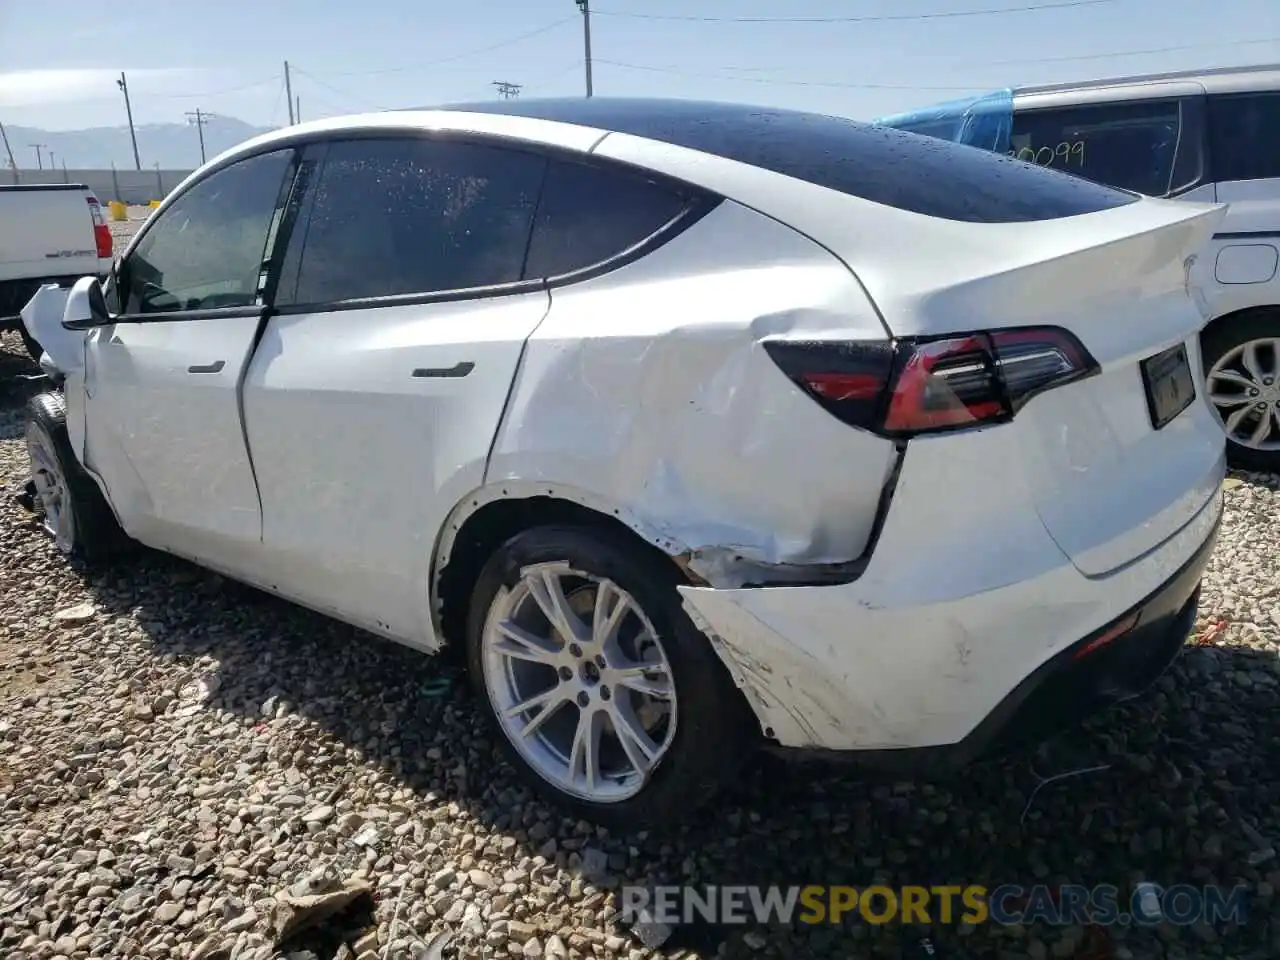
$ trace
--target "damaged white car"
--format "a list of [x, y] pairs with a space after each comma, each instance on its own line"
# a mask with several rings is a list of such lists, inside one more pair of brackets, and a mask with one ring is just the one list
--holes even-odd
[[1222, 208], [1145, 199], [968, 147], [822, 116], [720, 104], [593, 99], [512, 102], [362, 116], [300, 125], [247, 142], [200, 168], [152, 215], [107, 282], [43, 288], [23, 315], [61, 389], [33, 399], [28, 431], [36, 506], [63, 551], [99, 558], [132, 541], [175, 554], [425, 652], [461, 646], [477, 691], [515, 765], [543, 792], [587, 818], [633, 827], [669, 823], [699, 806], [754, 744], [892, 761], [960, 764], [1033, 739], [1143, 688], [1173, 659], [1191, 628], [1220, 513], [1225, 440], [1205, 396], [1196, 336], [1205, 320], [1190, 267]]

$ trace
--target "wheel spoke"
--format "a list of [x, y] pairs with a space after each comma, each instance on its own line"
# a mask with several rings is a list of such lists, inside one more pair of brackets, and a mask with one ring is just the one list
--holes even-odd
[[576, 783], [581, 776], [585, 781], [585, 785], [588, 790], [596, 790], [599, 773], [599, 758], [603, 716], [600, 710], [582, 709], [579, 713], [579, 718], [569, 755], [569, 779]]
[[526, 737], [531, 736], [570, 699], [561, 683], [522, 701], [504, 711], [507, 718], [513, 718], [540, 708], [536, 716], [527, 721], [520, 732]]
[[495, 650], [508, 657], [536, 663], [553, 664], [561, 651], [553, 640], [539, 637], [508, 620], [498, 622], [496, 629], [503, 639], [494, 645]]
[[529, 577], [528, 582], [530, 594], [550, 623], [566, 643], [581, 640], [586, 632], [585, 626], [571, 608], [562, 587], [559, 575], [552, 571], [544, 570], [535, 577]]
[[[612, 671], [617, 683], [629, 689], [655, 698], [670, 699], [672, 694], [670, 679], [664, 666], [658, 664], [638, 665]], [[661, 675], [654, 678], [653, 674]]]
[[1251, 437], [1252, 442], [1256, 444], [1262, 443], [1271, 434], [1271, 426], [1272, 420], [1271, 411], [1264, 411], [1258, 419], [1258, 422], [1253, 431]]
[[1209, 397], [1210, 401], [1217, 407], [1222, 408], [1238, 407], [1242, 405], [1253, 403], [1253, 399], [1246, 395], [1237, 393], [1233, 394], [1221, 394], [1210, 392]]
[[1232, 413], [1225, 421], [1225, 427], [1229, 433], [1234, 434], [1239, 428], [1241, 424], [1247, 417], [1252, 410], [1252, 406], [1245, 406]]
[[609, 716], [620, 743], [635, 771], [642, 776], [647, 776], [658, 753], [658, 748], [649, 737], [639, 719], [630, 705], [616, 699], [610, 702]]
[[602, 649], [611, 645], [617, 634], [618, 627], [630, 608], [628, 598], [609, 581], [601, 581], [596, 588], [592, 625], [592, 641]]
[[1258, 356], [1258, 342], [1251, 342], [1242, 349], [1241, 360], [1243, 365], [1253, 379], [1255, 385], [1260, 385], [1266, 375], [1262, 369]]
[[1221, 369], [1211, 373], [1209, 377], [1210, 382], [1217, 381], [1231, 384], [1246, 389], [1257, 389], [1258, 383], [1243, 375], [1233, 370], [1227, 369]]

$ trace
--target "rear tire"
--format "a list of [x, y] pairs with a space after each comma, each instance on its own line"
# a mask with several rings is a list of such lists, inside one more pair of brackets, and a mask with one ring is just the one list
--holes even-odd
[[94, 562], [106, 560], [117, 553], [129, 543], [96, 483], [83, 469], [74, 455], [66, 428], [66, 408], [63, 396], [57, 393], [40, 393], [28, 401], [26, 435], [35, 492], [34, 505], [59, 550], [67, 555]]
[[[547, 800], [581, 818], [616, 830], [670, 829], [707, 803], [738, 767], [746, 742], [748, 711], [719, 658], [682, 609], [676, 572], [640, 545], [595, 528], [562, 526], [537, 528], [519, 534], [498, 549], [483, 568], [474, 587], [466, 634], [468, 668], [475, 692], [510, 761], [525, 781]], [[543, 604], [562, 598], [575, 621], [554, 628]], [[512, 708], [539, 696], [551, 707]], [[567, 630], [577, 642], [563, 640]]]
[[[1201, 348], [1207, 389], [1211, 397], [1218, 397], [1213, 406], [1224, 424], [1228, 462], [1234, 468], [1252, 471], [1280, 473], [1280, 309], [1239, 317], [1215, 324], [1201, 336]], [[1270, 432], [1261, 434], [1267, 425]]]

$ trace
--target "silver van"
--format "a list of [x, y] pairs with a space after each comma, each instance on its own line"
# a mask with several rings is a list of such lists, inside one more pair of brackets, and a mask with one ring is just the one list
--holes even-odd
[[1212, 318], [1199, 337], [1207, 387], [1227, 433], [1229, 460], [1237, 468], [1280, 471], [1280, 65], [1261, 65], [1010, 88], [883, 118], [876, 123], [968, 144], [1150, 196], [1230, 204], [1226, 220], [1193, 269], [1203, 284]]

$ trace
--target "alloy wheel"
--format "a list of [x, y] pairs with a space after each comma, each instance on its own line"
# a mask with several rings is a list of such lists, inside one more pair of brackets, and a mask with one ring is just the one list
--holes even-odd
[[613, 581], [573, 569], [567, 562], [525, 566], [516, 585], [500, 590], [489, 610], [482, 638], [482, 661], [485, 687], [501, 728], [523, 760], [546, 781], [571, 796], [595, 803], [616, 803], [635, 797], [645, 786], [672, 744], [676, 730], [677, 702], [672, 670], [661, 640], [635, 598]]
[[1230, 439], [1241, 446], [1260, 451], [1280, 451], [1280, 338], [1263, 338], [1246, 341], [1227, 351], [1211, 367], [1206, 377], [1208, 393]]
[[68, 487], [51, 440], [45, 431], [33, 424], [27, 427], [27, 442], [32, 480], [44, 527], [54, 539], [58, 549], [68, 554], [74, 545], [75, 529]]

